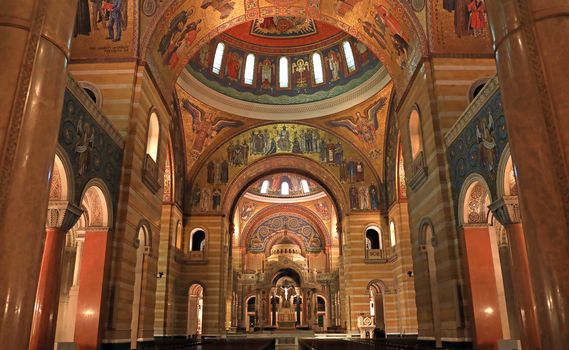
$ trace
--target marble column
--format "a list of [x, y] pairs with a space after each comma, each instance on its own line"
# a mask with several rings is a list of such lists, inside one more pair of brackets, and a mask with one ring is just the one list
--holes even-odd
[[0, 243], [0, 264], [2, 271], [0, 278], [0, 300], [2, 304], [0, 311], [0, 344], [7, 349], [28, 349], [34, 310], [34, 303], [42, 257], [49, 188], [49, 175], [54, 159], [66, 81], [66, 68], [77, 3], [76, 0], [24, 0], [16, 3], [0, 1], [0, 63], [0, 107], [3, 112], [0, 117]]
[[110, 234], [108, 228], [86, 228], [85, 240], [83, 246], [83, 257], [81, 260], [78, 301], [75, 328], [75, 341], [77, 350], [90, 350], [99, 348], [100, 343], [104, 317], [103, 303], [107, 286], [108, 279], [107, 276], [110, 253]]
[[468, 285], [470, 290], [472, 311], [475, 334], [475, 345], [476, 349], [485, 350], [495, 350], [497, 342], [503, 338], [500, 314], [500, 308], [498, 290], [496, 283], [494, 264], [492, 253], [492, 241], [490, 237], [489, 229], [487, 225], [465, 225], [460, 230], [463, 236], [464, 252], [464, 256], [468, 279]]
[[508, 240], [510, 251], [510, 259], [508, 262], [510, 266], [511, 281], [514, 297], [514, 302], [517, 310], [516, 319], [518, 331], [523, 349], [535, 350], [536, 349], [542, 349], [541, 342], [539, 335], [539, 329], [535, 306], [535, 300], [530, 273], [530, 264], [528, 258], [528, 253], [519, 211], [519, 206], [517, 197], [504, 197], [492, 203], [490, 207], [495, 217], [505, 228]]
[[65, 201], [49, 202], [46, 226], [46, 237], [42, 260], [38, 285], [36, 294], [35, 307], [32, 324], [29, 349], [34, 350], [44, 349], [47, 350], [52, 350], [54, 345], [57, 315], [59, 303], [59, 294], [61, 282], [61, 276], [63, 255], [65, 243], [65, 236], [67, 232], [77, 221], [82, 212], [81, 209]]
[[569, 85], [569, 71], [566, 66], [569, 53], [569, 5], [567, 1], [553, 0], [503, 0], [485, 2], [487, 8], [494, 45], [495, 54], [512, 155], [517, 168], [524, 233], [539, 328], [542, 349], [565, 349], [569, 343], [569, 252], [569, 144], [569, 105], [566, 92]]

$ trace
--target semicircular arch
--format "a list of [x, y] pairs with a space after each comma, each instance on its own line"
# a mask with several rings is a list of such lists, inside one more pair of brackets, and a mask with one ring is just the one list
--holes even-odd
[[[327, 192], [335, 206], [336, 211], [339, 218], [347, 211], [349, 207], [347, 197], [345, 191], [342, 186], [333, 174], [328, 170], [317, 162], [313, 160], [303, 156], [291, 154], [281, 154], [266, 157], [258, 160], [251, 164], [237, 175], [229, 185], [222, 202], [222, 208], [223, 212], [230, 213], [229, 217], [233, 217], [238, 200], [242, 196], [249, 186], [264, 177], [275, 173], [286, 172], [294, 173], [308, 177], [316, 182]], [[278, 168], [273, 167], [277, 162]]]
[[[280, 1], [261, 1], [229, 2], [223, 6], [194, 6], [195, 2], [188, 0], [175, 0], [159, 9], [150, 22], [141, 44], [141, 55], [149, 63], [150, 69], [156, 73], [158, 85], [170, 91], [189, 58], [196, 53], [199, 48], [226, 30], [249, 21], [274, 16], [278, 13], [282, 13], [282, 6], [279, 6]], [[292, 4], [287, 4], [286, 11], [287, 15], [318, 20], [334, 26], [350, 34], [368, 46], [382, 62], [401, 90], [409, 80], [420, 58], [428, 54], [428, 46], [424, 30], [407, 1], [382, 1], [378, 3], [367, 0], [359, 0], [356, 6], [343, 6], [334, 2], [311, 2]], [[177, 50], [178, 59], [174, 65], [169, 62], [165, 63], [162, 56], [174, 32], [178, 33], [184, 31], [187, 36], [184, 48]], [[389, 33], [398, 44], [388, 45], [384, 40], [378, 40], [378, 33], [382, 29], [378, 26], [387, 27]], [[395, 49], [397, 45], [404, 49]], [[402, 64], [403, 59], [407, 64]]]
[[[282, 237], [281, 231], [285, 230], [294, 234], [288, 237], [297, 242], [303, 242], [300, 246], [303, 252], [307, 251], [312, 239], [314, 239], [313, 235], [308, 236], [303, 222], [313, 227], [314, 231], [319, 237], [321, 250], [326, 250], [331, 246], [332, 241], [325, 225], [315, 213], [302, 206], [296, 205], [285, 204], [281, 205], [275, 205], [265, 208], [254, 215], [243, 229], [243, 231], [239, 238], [239, 246], [249, 249], [249, 242], [260, 228], [263, 227], [266, 234], [261, 237], [261, 245], [258, 250], [267, 251], [278, 238]], [[294, 225], [288, 226], [288, 217], [298, 221]]]

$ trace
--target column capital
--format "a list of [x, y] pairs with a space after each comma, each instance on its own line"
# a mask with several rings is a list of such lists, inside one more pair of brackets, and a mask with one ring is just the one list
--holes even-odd
[[493, 202], [489, 207], [493, 214], [499, 222], [503, 225], [507, 225], [521, 223], [521, 216], [518, 197], [516, 196], [505, 196]]
[[67, 201], [50, 201], [48, 205], [48, 213], [45, 226], [48, 228], [56, 228], [64, 232], [66, 232], [73, 227], [83, 212], [82, 209]]

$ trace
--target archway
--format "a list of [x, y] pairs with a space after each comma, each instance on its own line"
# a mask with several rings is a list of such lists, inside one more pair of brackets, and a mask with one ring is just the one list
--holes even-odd
[[87, 184], [82, 196], [81, 205], [84, 212], [79, 222], [83, 227], [78, 228], [79, 235], [84, 237], [83, 242], [78, 241], [75, 275], [74, 280], [78, 280], [77, 308], [74, 331], [74, 341], [78, 347], [96, 348], [100, 345], [102, 325], [103, 320], [102, 315], [108, 280], [107, 276], [110, 253], [109, 247], [111, 240], [109, 235], [113, 220], [112, 209], [109, 192], [104, 183], [98, 179], [94, 179]]
[[193, 338], [201, 336], [202, 332], [203, 312], [204, 289], [201, 284], [197, 283], [193, 283], [190, 287], [188, 291], [188, 327], [187, 332], [188, 336]]
[[498, 244], [494, 230], [489, 225], [492, 221], [492, 216], [489, 207], [492, 201], [490, 191], [484, 179], [476, 173], [466, 179], [461, 192], [459, 204], [459, 220], [461, 227], [466, 267], [468, 279], [468, 286], [470, 290], [472, 313], [474, 321], [475, 339], [476, 347], [482, 349], [490, 349], [495, 347], [498, 341], [504, 337], [509, 337], [509, 331], [502, 273], [498, 251]]
[[426, 267], [427, 286], [429, 301], [432, 317], [432, 325], [431, 334], [435, 341], [435, 346], [438, 348], [442, 347], [441, 321], [439, 295], [437, 273], [436, 255], [435, 248], [437, 241], [433, 226], [430, 220], [424, 220], [420, 227], [420, 233], [419, 248], [424, 254], [424, 259]]
[[386, 329], [385, 316], [384, 298], [385, 284], [380, 281], [373, 281], [369, 283], [368, 288], [370, 300], [369, 299], [370, 309], [370, 314], [375, 320], [376, 328], [377, 328], [385, 332]]
[[254, 330], [255, 326], [257, 323], [257, 318], [256, 314], [257, 306], [257, 300], [255, 296], [251, 296], [246, 299], [245, 303], [246, 307], [245, 313], [246, 321], [246, 331], [250, 332]]
[[150, 236], [150, 230], [146, 224], [142, 224], [139, 226], [137, 238], [135, 241], [136, 253], [136, 260], [134, 272], [133, 298], [131, 318], [130, 335], [131, 349], [137, 349], [137, 345], [139, 336], [140, 320], [144, 274], [145, 256], [149, 250], [148, 241]]

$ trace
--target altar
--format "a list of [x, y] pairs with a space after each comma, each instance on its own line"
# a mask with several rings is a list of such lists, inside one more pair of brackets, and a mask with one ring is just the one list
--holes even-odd
[[278, 314], [277, 321], [279, 329], [295, 329], [296, 321], [296, 315], [294, 309], [291, 307], [287, 307], [285, 308], [281, 308], [281, 309]]

